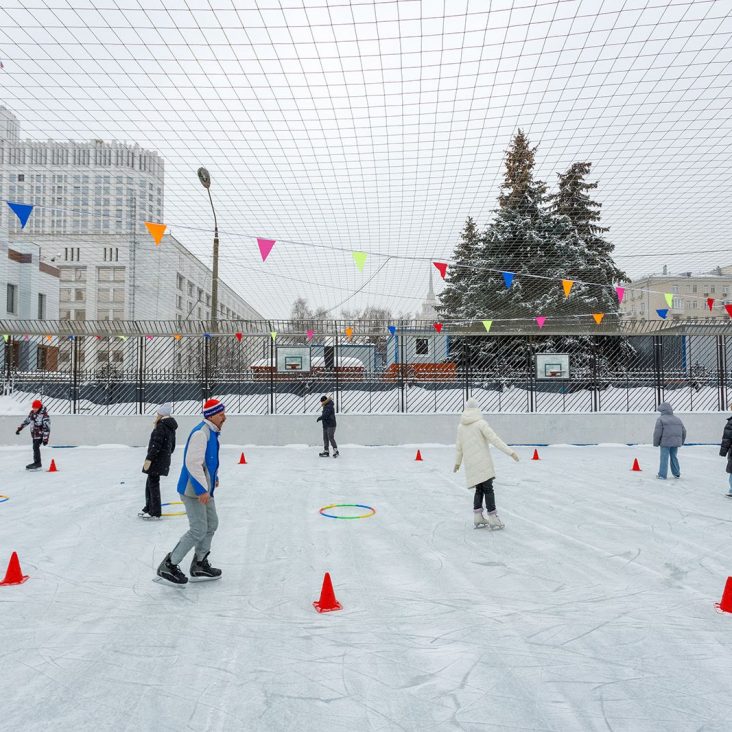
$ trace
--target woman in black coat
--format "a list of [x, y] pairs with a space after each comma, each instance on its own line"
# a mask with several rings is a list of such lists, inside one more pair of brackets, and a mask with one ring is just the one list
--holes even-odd
[[[720, 450], [720, 456], [727, 458], [727, 462], [726, 471], [729, 475], [729, 489], [727, 495], [728, 497], [732, 498], [732, 417], [728, 418], [728, 419], [724, 429]], [[732, 403], [729, 408], [732, 409]]]
[[155, 420], [155, 425], [150, 437], [146, 459], [143, 465], [142, 472], [147, 474], [145, 493], [146, 502], [144, 508], [137, 515], [144, 519], [161, 519], [160, 476], [168, 476], [171, 460], [171, 455], [175, 448], [175, 432], [178, 425], [171, 415], [172, 407], [168, 402], [158, 408]]

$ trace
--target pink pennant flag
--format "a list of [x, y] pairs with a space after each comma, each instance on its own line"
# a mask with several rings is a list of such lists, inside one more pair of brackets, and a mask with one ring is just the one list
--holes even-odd
[[621, 304], [623, 300], [625, 289], [624, 287], [617, 287], [615, 288], [618, 299], [618, 303]]
[[272, 240], [260, 238], [257, 238], [257, 242], [263, 262], [266, 260], [277, 240]]
[[311, 341], [313, 339], [314, 335], [314, 330], [310, 329], [308, 329], [306, 333], [307, 341]]
[[542, 328], [544, 325], [546, 320], [546, 316], [536, 316], [535, 320], [539, 328]]
[[146, 339], [149, 340], [153, 340], [153, 336], [151, 335], [146, 335]]

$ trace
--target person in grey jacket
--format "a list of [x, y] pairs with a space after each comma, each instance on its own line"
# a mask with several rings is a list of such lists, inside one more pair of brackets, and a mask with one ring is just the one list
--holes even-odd
[[672, 475], [676, 478], [680, 478], [680, 468], [677, 456], [678, 448], [684, 444], [686, 439], [686, 429], [681, 419], [674, 415], [670, 404], [664, 402], [659, 404], [657, 410], [660, 414], [655, 426], [653, 440], [653, 445], [660, 448], [660, 464], [657, 478], [667, 480], [668, 464], [670, 458]]

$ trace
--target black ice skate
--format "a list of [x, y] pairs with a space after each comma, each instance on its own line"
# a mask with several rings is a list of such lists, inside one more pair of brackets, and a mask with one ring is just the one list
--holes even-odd
[[185, 585], [189, 580], [177, 565], [172, 564], [170, 560], [171, 555], [169, 552], [157, 569], [157, 574], [159, 578], [173, 585]]
[[155, 516], [150, 514], [146, 511], [144, 510], [140, 510], [142, 511], [138, 512], [138, 517], [145, 520], [162, 520], [162, 516]]
[[339, 451], [336, 449], [333, 454], [333, 457], [336, 458], [339, 456]]
[[209, 552], [199, 561], [194, 554], [190, 569], [191, 581], [197, 581], [214, 580], [220, 578], [223, 570], [212, 567], [208, 561]]
[[33, 471], [41, 470], [43, 468], [42, 467], [41, 463], [31, 463], [26, 466], [26, 470]]
[[324, 452], [320, 452], [319, 455], [321, 457], [329, 457], [329, 452], [327, 451], [322, 451]]

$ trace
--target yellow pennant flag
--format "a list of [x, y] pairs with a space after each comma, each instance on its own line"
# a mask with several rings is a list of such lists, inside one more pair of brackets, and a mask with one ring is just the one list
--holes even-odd
[[156, 246], [160, 244], [163, 236], [168, 225], [156, 223], [145, 221], [145, 225], [148, 230], [154, 241]]
[[360, 251], [355, 251], [351, 253], [359, 271], [363, 271], [363, 270], [367, 256], [367, 253]]
[[562, 285], [564, 290], [565, 298], [569, 296], [570, 293], [574, 283], [574, 281], [570, 280], [563, 279], [562, 281]]
[[270, 334], [273, 341], [275, 341], [277, 336], [277, 332], [275, 331], [271, 331]]
[[493, 320], [483, 320], [482, 322], [485, 328], [486, 332], [490, 332]]
[[673, 308], [673, 294], [671, 293], [666, 293], [664, 294], [665, 300], [669, 308]]
[[345, 328], [345, 330], [346, 336], [350, 339], [352, 338], [353, 332], [353, 328], [350, 326], [349, 326]]
[[593, 317], [597, 325], [598, 324], [599, 325], [602, 321], [604, 317], [604, 313], [593, 313]]

